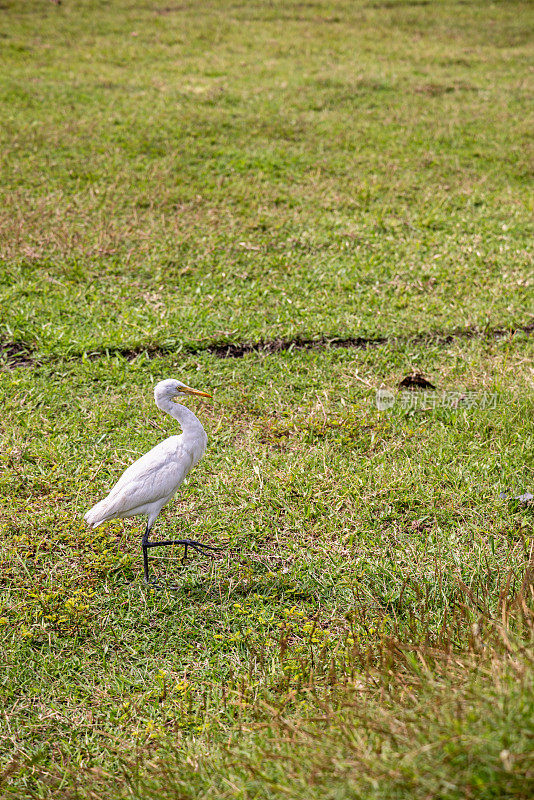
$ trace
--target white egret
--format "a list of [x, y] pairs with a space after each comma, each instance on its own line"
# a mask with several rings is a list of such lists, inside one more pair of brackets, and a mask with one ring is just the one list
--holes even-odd
[[177, 420], [183, 429], [182, 435], [171, 436], [158, 444], [128, 467], [106, 497], [85, 513], [84, 518], [90, 528], [94, 528], [111, 519], [132, 517], [146, 514], [148, 518], [142, 542], [145, 582], [149, 583], [148, 548], [178, 544], [184, 546], [184, 561], [189, 547], [199, 551], [220, 549], [190, 539], [155, 541], [149, 541], [150, 532], [163, 506], [170, 501], [189, 472], [199, 461], [204, 453], [207, 443], [207, 435], [201, 423], [191, 410], [176, 402], [176, 398], [187, 395], [211, 397], [208, 393], [190, 388], [178, 380], [169, 379], [159, 382], [154, 388], [154, 396], [157, 407]]

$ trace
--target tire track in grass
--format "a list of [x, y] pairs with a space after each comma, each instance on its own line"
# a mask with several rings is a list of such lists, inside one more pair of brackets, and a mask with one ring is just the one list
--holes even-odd
[[238, 343], [228, 342], [213, 342], [184, 344], [177, 342], [161, 345], [140, 345], [136, 347], [106, 347], [65, 356], [40, 356], [37, 349], [27, 342], [0, 342], [0, 357], [3, 361], [3, 369], [27, 368], [53, 362], [70, 361], [81, 358], [96, 359], [115, 355], [119, 355], [130, 361], [141, 355], [155, 358], [174, 353], [180, 353], [193, 355], [207, 353], [222, 359], [231, 358], [241, 358], [253, 353], [258, 354], [269, 355], [296, 350], [314, 350], [340, 348], [367, 349], [383, 345], [418, 344], [432, 344], [447, 345], [457, 340], [485, 339], [499, 339], [519, 333], [531, 334], [534, 330], [534, 321], [520, 326], [500, 326], [483, 329], [472, 327], [447, 331], [432, 331], [420, 334], [400, 336], [387, 336], [367, 337], [363, 336], [341, 337], [321, 335], [310, 337], [279, 338]]

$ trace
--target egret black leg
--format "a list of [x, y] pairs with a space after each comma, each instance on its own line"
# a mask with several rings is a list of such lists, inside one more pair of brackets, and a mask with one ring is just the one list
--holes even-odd
[[142, 541], [144, 571], [145, 582], [150, 584], [149, 578], [148, 555], [149, 540], [150, 529], [149, 525], [147, 525]]
[[188, 548], [194, 549], [198, 552], [215, 551], [221, 550], [222, 548], [201, 543], [191, 539], [177, 540], [164, 540], [149, 542], [150, 527], [147, 525], [142, 541], [145, 583], [151, 583], [149, 579], [148, 556], [148, 552], [149, 548], [174, 545], [182, 545], [184, 548], [184, 554], [182, 560], [183, 565], [187, 558]]

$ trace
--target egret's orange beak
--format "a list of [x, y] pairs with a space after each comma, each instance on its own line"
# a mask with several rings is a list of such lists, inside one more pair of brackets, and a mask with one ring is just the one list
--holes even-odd
[[181, 386], [180, 389], [180, 393], [188, 394], [205, 397], [211, 398], [212, 396], [205, 392], [198, 390], [192, 388], [187, 386]]

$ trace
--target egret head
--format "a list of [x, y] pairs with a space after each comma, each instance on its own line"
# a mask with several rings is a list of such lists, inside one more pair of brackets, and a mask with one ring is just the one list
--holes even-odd
[[154, 396], [157, 403], [163, 401], [169, 401], [174, 400], [180, 397], [189, 395], [207, 397], [211, 397], [211, 395], [202, 391], [194, 389], [177, 380], [171, 379], [167, 379], [157, 383], [154, 389]]

